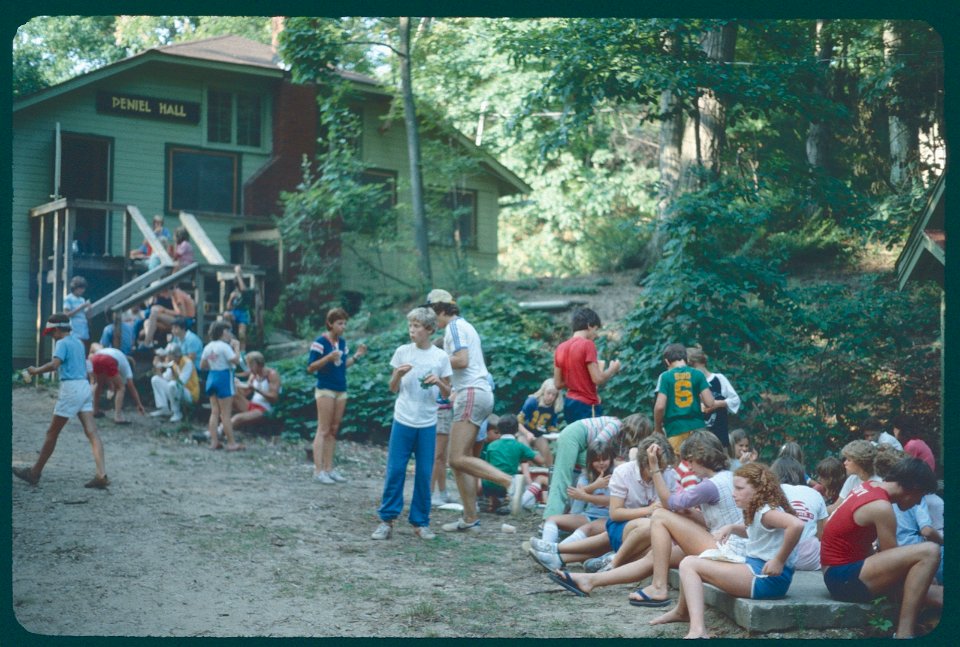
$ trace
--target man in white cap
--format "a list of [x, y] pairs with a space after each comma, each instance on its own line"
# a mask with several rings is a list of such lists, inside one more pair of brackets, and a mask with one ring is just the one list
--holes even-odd
[[512, 476], [473, 456], [472, 450], [479, 427], [493, 411], [494, 397], [487, 379], [488, 372], [485, 364], [480, 338], [473, 326], [460, 316], [460, 312], [452, 295], [445, 290], [435, 289], [428, 294], [425, 306], [433, 309], [437, 316], [438, 327], [444, 331], [444, 350], [449, 356], [453, 371], [452, 384], [454, 392], [452, 425], [449, 442], [449, 463], [454, 472], [463, 507], [463, 517], [457, 521], [443, 525], [443, 530], [449, 532], [478, 530], [480, 523], [476, 507], [476, 477], [514, 489]]
[[110, 483], [104, 469], [104, 453], [93, 416], [93, 396], [88, 379], [84, 345], [78, 338], [71, 335], [71, 327], [68, 316], [63, 313], [55, 313], [47, 321], [42, 334], [53, 336], [55, 342], [52, 361], [38, 367], [30, 366], [25, 370], [32, 376], [39, 374], [58, 371], [60, 386], [54, 413], [38, 458], [32, 467], [13, 467], [13, 474], [33, 486], [39, 482], [44, 466], [54, 451], [60, 433], [70, 417], [77, 415], [92, 448], [96, 467], [95, 478], [85, 484], [87, 488], [105, 489]]

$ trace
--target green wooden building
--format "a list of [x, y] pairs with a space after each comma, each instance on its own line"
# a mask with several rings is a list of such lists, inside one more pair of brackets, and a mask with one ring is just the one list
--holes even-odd
[[[316, 87], [293, 84], [271, 47], [232, 35], [157, 47], [13, 102], [12, 160], [12, 357], [20, 365], [33, 361], [42, 342], [37, 325], [61, 305], [70, 276], [83, 274], [89, 281], [88, 297], [97, 302], [143, 272], [127, 259], [127, 252], [144, 238], [140, 226], [154, 214], [164, 214], [169, 230], [190, 221], [203, 240], [194, 240], [198, 258], [207, 268], [221, 272], [240, 262], [264, 283], [267, 308], [284, 278], [285, 258], [271, 217], [280, 214], [279, 192], [293, 190], [301, 180], [301, 161], [316, 156], [317, 128]], [[390, 249], [343, 248], [344, 288], [360, 291], [400, 289], [382, 277], [414, 275], [412, 222], [405, 180], [408, 174], [406, 136], [402, 119], [385, 119], [394, 95], [371, 78], [344, 72], [353, 89], [352, 106], [364, 124], [359, 148], [367, 172], [363, 180], [387, 187], [384, 205], [397, 219], [395, 245]], [[459, 257], [481, 272], [494, 272], [497, 266], [497, 226], [500, 198], [531, 191], [522, 180], [459, 133], [439, 127], [428, 128], [475, 162], [451, 187], [426, 187], [440, 194], [439, 204], [457, 207], [457, 217], [439, 221], [431, 236], [435, 283], [450, 286]], [[95, 312], [94, 333], [103, 326], [115, 299]], [[205, 312], [215, 317], [218, 305], [211, 302], [208, 280]], [[380, 269], [380, 276], [361, 270], [372, 264]]]

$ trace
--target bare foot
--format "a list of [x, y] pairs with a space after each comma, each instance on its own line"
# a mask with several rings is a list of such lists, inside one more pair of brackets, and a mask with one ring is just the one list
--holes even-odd
[[666, 587], [662, 589], [655, 587], [652, 584], [642, 589], [637, 589], [629, 594], [629, 599], [644, 602], [669, 600], [669, 591]]
[[226, 445], [226, 451], [230, 452], [237, 451], [241, 451], [246, 449], [244, 445], [236, 443]]
[[710, 636], [705, 633], [699, 633], [695, 635], [689, 632], [683, 639], [704, 639], [713, 638]]
[[[577, 573], [568, 571], [569, 576], [581, 591], [588, 594], [592, 591], [593, 587], [591, 574], [587, 573]], [[562, 576], [563, 569], [555, 569], [555, 574]]]
[[214, 450], [218, 450], [223, 448], [223, 446], [219, 443], [212, 443], [209, 445], [209, 449]]
[[654, 619], [649, 622], [650, 625], [667, 624], [677, 622], [685, 622], [689, 620], [688, 616], [679, 612], [679, 604], [669, 611]]

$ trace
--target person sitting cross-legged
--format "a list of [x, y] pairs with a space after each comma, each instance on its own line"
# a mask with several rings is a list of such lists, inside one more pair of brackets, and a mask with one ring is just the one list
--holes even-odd
[[233, 402], [233, 409], [240, 412], [232, 414], [232, 423], [234, 428], [254, 425], [266, 415], [272, 411], [273, 407], [277, 402], [282, 389], [280, 374], [276, 369], [266, 366], [264, 357], [259, 351], [250, 351], [246, 356], [249, 373], [246, 383], [236, 379], [236, 392]]

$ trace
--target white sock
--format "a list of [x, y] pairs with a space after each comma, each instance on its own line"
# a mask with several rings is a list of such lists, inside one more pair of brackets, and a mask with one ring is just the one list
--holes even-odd
[[537, 500], [536, 499], [535, 495], [528, 490], [523, 492], [521, 499], [521, 505], [525, 507], [530, 505]]
[[584, 532], [578, 529], [566, 538], [560, 542], [561, 545], [585, 539], [588, 537]]
[[559, 535], [559, 528], [555, 522], [548, 520], [544, 522], [541, 538], [544, 541], [552, 543], [556, 543]]

